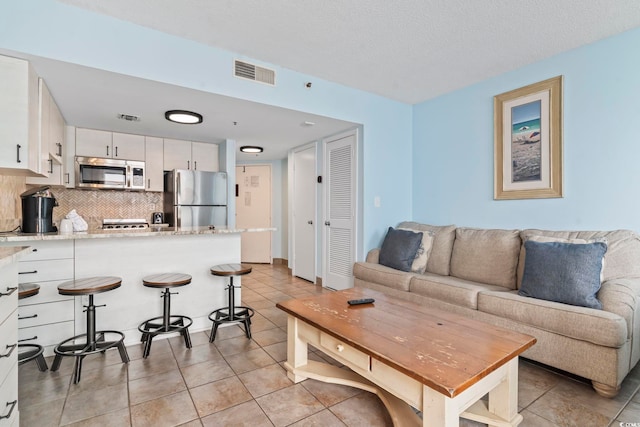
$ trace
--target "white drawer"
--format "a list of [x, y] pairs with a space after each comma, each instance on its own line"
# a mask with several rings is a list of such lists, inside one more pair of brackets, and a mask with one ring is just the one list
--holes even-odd
[[47, 324], [74, 320], [74, 300], [62, 301], [24, 306], [18, 307], [18, 328], [24, 328]]
[[17, 280], [17, 263], [13, 263], [0, 268], [0, 322], [4, 321], [10, 313], [14, 311], [17, 306], [18, 297]]
[[69, 321], [67, 322], [56, 323], [18, 329], [18, 337], [19, 341], [28, 344], [30, 343], [45, 346], [57, 344], [75, 335], [74, 332], [74, 321]]
[[[9, 355], [6, 357], [0, 357], [0, 382], [3, 381], [13, 365], [17, 363], [17, 359], [18, 349], [13, 346], [17, 345], [17, 318], [16, 313], [14, 310], [5, 321], [0, 326], [0, 355]], [[2, 409], [0, 401], [0, 412]]]
[[21, 262], [26, 262], [49, 259], [59, 259], [74, 258], [74, 246], [72, 240], [60, 240], [58, 241], [38, 241], [28, 242], [32, 252], [21, 260]]
[[325, 333], [321, 332], [320, 337], [320, 342], [322, 349], [332, 356], [335, 356], [338, 360], [342, 359], [350, 363], [359, 368], [366, 370], [370, 370], [370, 357], [366, 354], [356, 349]]
[[74, 296], [65, 295], [61, 295], [58, 290], [57, 286], [66, 281], [67, 280], [59, 280], [61, 281], [41, 282], [37, 284], [41, 286], [38, 294], [18, 300], [18, 305], [19, 307], [31, 305], [58, 301], [73, 300]]
[[74, 259], [58, 259], [56, 260], [46, 260], [23, 262], [19, 262], [19, 274], [18, 279], [19, 283], [33, 283], [45, 281], [64, 280], [72, 280], [74, 275]]
[[9, 374], [0, 387], [0, 416], [7, 416], [10, 410], [12, 409], [10, 418], [0, 418], [0, 427], [7, 427], [17, 425], [15, 422], [19, 417], [18, 406], [18, 366], [16, 361]]

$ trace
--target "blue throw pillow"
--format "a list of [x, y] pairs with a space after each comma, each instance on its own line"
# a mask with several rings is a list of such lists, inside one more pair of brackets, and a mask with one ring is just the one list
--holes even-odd
[[607, 243], [599, 242], [581, 244], [554, 242], [545, 242], [525, 241], [526, 254], [523, 278], [519, 294], [524, 296], [574, 305], [598, 309], [602, 309], [602, 303], [595, 297], [601, 286], [600, 276], [603, 263], [603, 258], [607, 250]]
[[406, 272], [410, 271], [418, 250], [422, 241], [423, 233], [406, 230], [394, 229], [390, 226], [382, 244], [379, 256], [379, 264], [383, 265]]

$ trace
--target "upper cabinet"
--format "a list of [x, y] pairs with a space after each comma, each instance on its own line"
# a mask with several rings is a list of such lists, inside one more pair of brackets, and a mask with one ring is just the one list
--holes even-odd
[[23, 60], [0, 55], [0, 174], [42, 176], [43, 168], [39, 140], [39, 95], [38, 78], [30, 64]]
[[183, 169], [215, 172], [219, 170], [218, 149], [218, 145], [216, 144], [170, 139], [164, 139], [164, 170]]
[[145, 137], [145, 171], [147, 182], [145, 189], [149, 191], [163, 192], [164, 188], [163, 155], [163, 138], [148, 137]]
[[76, 155], [87, 157], [116, 158], [128, 160], [145, 160], [145, 143], [144, 136], [138, 135], [126, 134], [90, 129], [76, 128]]

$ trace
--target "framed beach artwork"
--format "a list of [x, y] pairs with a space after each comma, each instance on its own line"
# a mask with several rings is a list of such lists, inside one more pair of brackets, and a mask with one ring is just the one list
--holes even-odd
[[562, 89], [563, 77], [560, 76], [494, 96], [494, 199], [514, 199], [557, 198], [563, 196], [562, 173]]

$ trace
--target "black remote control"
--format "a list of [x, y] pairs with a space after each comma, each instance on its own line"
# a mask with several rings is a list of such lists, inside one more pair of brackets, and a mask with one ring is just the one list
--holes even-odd
[[374, 303], [376, 301], [372, 298], [362, 298], [364, 299], [359, 299], [349, 300], [347, 301], [349, 305], [357, 305]]

